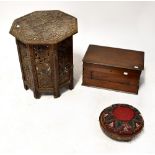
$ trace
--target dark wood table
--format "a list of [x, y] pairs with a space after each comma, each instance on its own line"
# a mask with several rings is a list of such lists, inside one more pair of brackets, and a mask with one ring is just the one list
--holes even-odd
[[13, 22], [10, 32], [16, 39], [16, 40], [21, 68], [24, 86], [26, 90], [30, 88], [34, 93], [34, 98], [40, 98], [41, 94], [54, 94], [54, 97], [60, 97], [60, 89], [63, 87], [69, 87], [69, 89], [73, 89], [73, 36], [77, 31], [77, 19], [74, 17], [63, 12], [56, 10], [52, 11], [36, 11], [24, 16], [17, 19]]

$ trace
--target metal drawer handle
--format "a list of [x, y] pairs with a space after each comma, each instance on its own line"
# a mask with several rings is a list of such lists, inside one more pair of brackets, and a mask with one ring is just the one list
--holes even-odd
[[123, 72], [123, 74], [127, 76], [128, 74], [128, 72]]
[[134, 66], [135, 69], [138, 69], [140, 67], [138, 66]]

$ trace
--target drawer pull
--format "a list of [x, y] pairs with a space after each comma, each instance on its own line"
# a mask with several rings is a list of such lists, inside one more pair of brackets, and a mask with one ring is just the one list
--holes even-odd
[[140, 68], [138, 66], [134, 66], [135, 70], [136, 69]]
[[128, 72], [123, 72], [123, 74], [127, 76], [128, 74]]

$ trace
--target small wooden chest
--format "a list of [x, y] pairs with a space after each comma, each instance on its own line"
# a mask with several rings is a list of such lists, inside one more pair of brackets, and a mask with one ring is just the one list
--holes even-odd
[[144, 68], [144, 52], [129, 50], [116, 48], [106, 47], [94, 45], [90, 45], [88, 48], [86, 53], [83, 59], [83, 81], [82, 85], [91, 86], [93, 86], [105, 88], [117, 90], [138, 94], [140, 75], [142, 71]]

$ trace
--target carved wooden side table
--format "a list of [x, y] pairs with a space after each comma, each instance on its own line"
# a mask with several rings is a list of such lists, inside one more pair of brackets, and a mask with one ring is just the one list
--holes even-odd
[[52, 11], [36, 11], [15, 20], [12, 25], [10, 32], [16, 39], [17, 46], [21, 68], [24, 86], [26, 90], [30, 88], [34, 93], [34, 98], [40, 98], [41, 94], [54, 94], [54, 97], [60, 97], [60, 88], [65, 87], [69, 87], [69, 89], [73, 89], [73, 41], [72, 37], [77, 31], [77, 19], [74, 17], [63, 12], [56, 10]]

